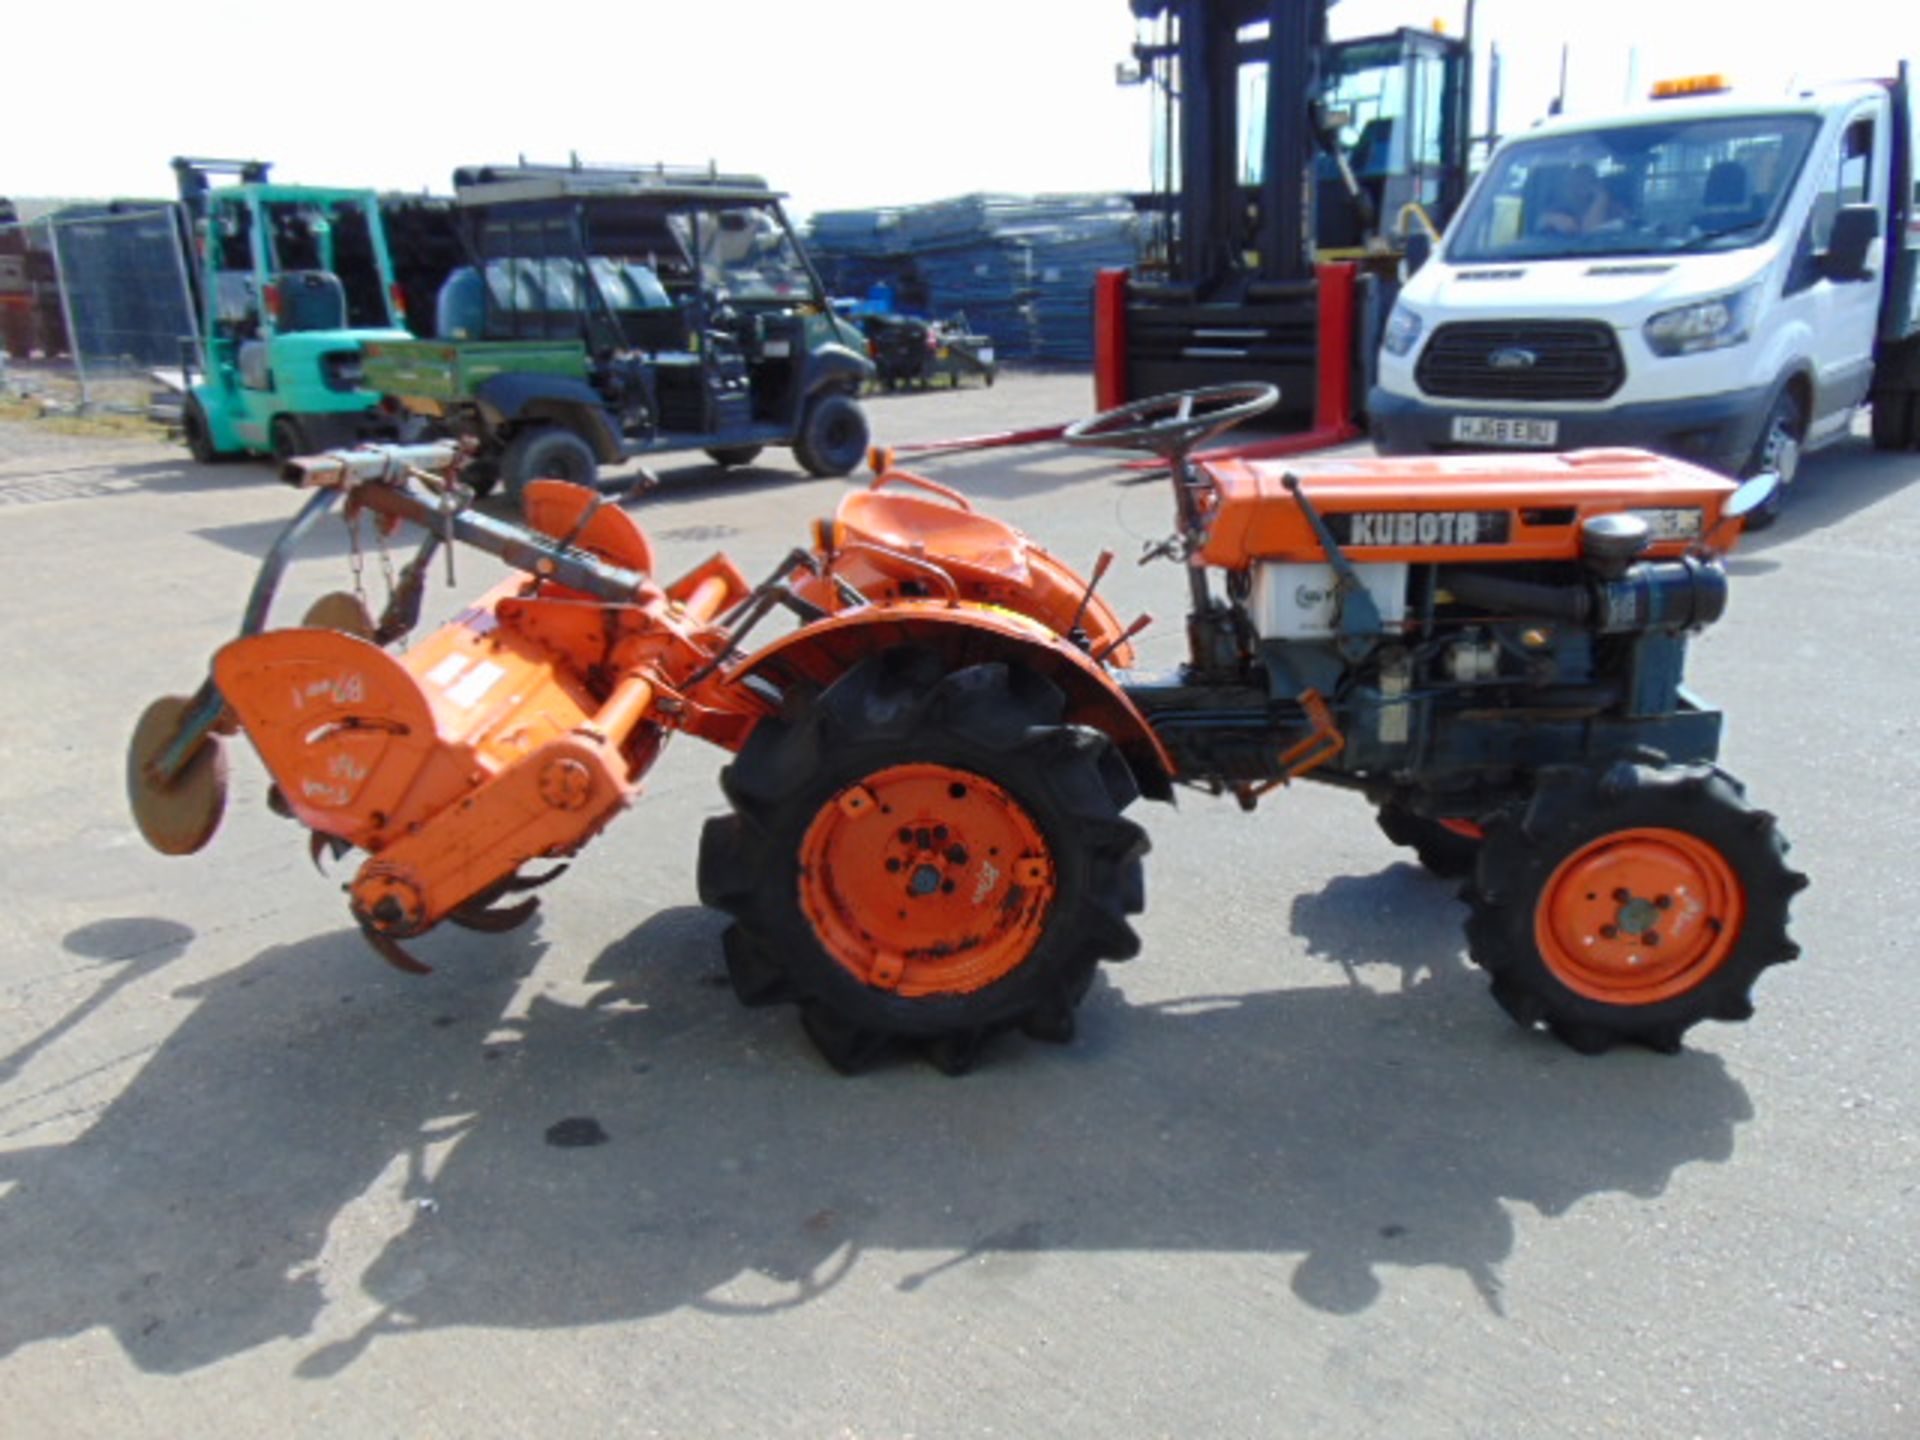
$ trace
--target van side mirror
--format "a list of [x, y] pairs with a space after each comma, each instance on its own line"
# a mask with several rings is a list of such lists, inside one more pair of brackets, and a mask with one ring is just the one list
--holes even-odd
[[1827, 250], [1821, 260], [1820, 269], [1823, 277], [1836, 282], [1854, 282], [1873, 278], [1866, 264], [1873, 244], [1880, 234], [1881, 220], [1877, 208], [1869, 204], [1852, 204], [1842, 207], [1836, 214]]
[[1405, 274], [1410, 278], [1432, 257], [1432, 239], [1424, 230], [1416, 228], [1407, 237], [1405, 247]]

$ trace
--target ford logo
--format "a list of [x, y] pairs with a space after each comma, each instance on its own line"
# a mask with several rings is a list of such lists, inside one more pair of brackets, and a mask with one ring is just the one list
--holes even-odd
[[1502, 370], [1515, 370], [1532, 368], [1537, 362], [1538, 356], [1534, 351], [1516, 347], [1502, 349], [1492, 352], [1488, 358], [1488, 363], [1491, 368]]

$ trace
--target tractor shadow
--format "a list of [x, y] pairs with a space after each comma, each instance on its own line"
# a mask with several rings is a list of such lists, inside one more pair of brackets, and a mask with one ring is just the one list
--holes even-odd
[[33, 1039], [0, 1058], [0, 1085], [16, 1078], [36, 1056], [79, 1027], [127, 987], [183, 955], [194, 938], [194, 930], [175, 921], [149, 917], [100, 921], [78, 928], [64, 937], [63, 948], [69, 953], [94, 963], [87, 968], [107, 971], [104, 979], [81, 1001]]
[[[1382, 994], [1355, 983], [1134, 1005], [1113, 983], [1095, 987], [1070, 1047], [1004, 1037], [964, 1082], [903, 1061], [856, 1080], [835, 1078], [806, 1046], [790, 1009], [742, 1011], [723, 990], [718, 915], [688, 906], [656, 914], [590, 962], [584, 990], [521, 990], [539, 946], [470, 945], [424, 980], [386, 974], [343, 932], [273, 949], [186, 993], [195, 1008], [86, 1130], [66, 1143], [0, 1152], [0, 1232], [12, 1241], [0, 1352], [105, 1326], [143, 1370], [183, 1373], [277, 1339], [303, 1342], [302, 1376], [337, 1374], [385, 1336], [447, 1326], [542, 1329], [630, 1321], [685, 1308], [748, 1317], [807, 1304], [870, 1261], [898, 1277], [879, 1304], [965, 1306], [971, 1285], [1028, 1277], [1062, 1254], [1118, 1250], [1283, 1256], [1301, 1303], [1333, 1316], [1365, 1312], [1403, 1268], [1439, 1266], [1466, 1276], [1496, 1314], [1520, 1206], [1551, 1217], [1600, 1192], [1658, 1196], [1682, 1165], [1728, 1159], [1750, 1101], [1713, 1055], [1617, 1056], [1591, 1063], [1530, 1039], [1452, 981]], [[1389, 916], [1376, 936], [1323, 928], [1321, 941], [1358, 963], [1399, 924]], [[31, 1096], [0, 1108], [31, 1119]]]

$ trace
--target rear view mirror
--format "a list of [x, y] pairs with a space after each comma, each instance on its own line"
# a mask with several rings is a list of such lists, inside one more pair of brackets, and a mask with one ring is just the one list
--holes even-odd
[[1432, 238], [1423, 230], [1416, 228], [1407, 237], [1405, 245], [1404, 273], [1409, 278], [1418, 272], [1431, 257], [1433, 246]]
[[1741, 518], [1765, 505], [1779, 488], [1781, 483], [1779, 474], [1766, 470], [1754, 476], [1737, 487], [1721, 510], [1721, 519]]
[[1836, 214], [1827, 250], [1821, 260], [1821, 272], [1825, 278], [1837, 282], [1853, 282], [1872, 278], [1867, 262], [1873, 244], [1880, 234], [1881, 222], [1877, 208], [1869, 204], [1853, 204], [1842, 207]]

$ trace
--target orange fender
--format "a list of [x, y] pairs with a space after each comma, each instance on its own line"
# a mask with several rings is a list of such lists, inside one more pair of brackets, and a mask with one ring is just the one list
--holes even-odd
[[1152, 727], [1104, 667], [1033, 619], [1006, 611], [930, 601], [908, 601], [867, 607], [816, 621], [757, 652], [726, 677], [729, 686], [753, 678], [784, 688], [797, 684], [827, 685], [879, 650], [905, 644], [933, 649], [954, 666], [993, 662], [1016, 663], [1048, 678], [1066, 694], [1066, 721], [1106, 733], [1130, 764], [1143, 795], [1163, 801], [1172, 798], [1173, 762]]

